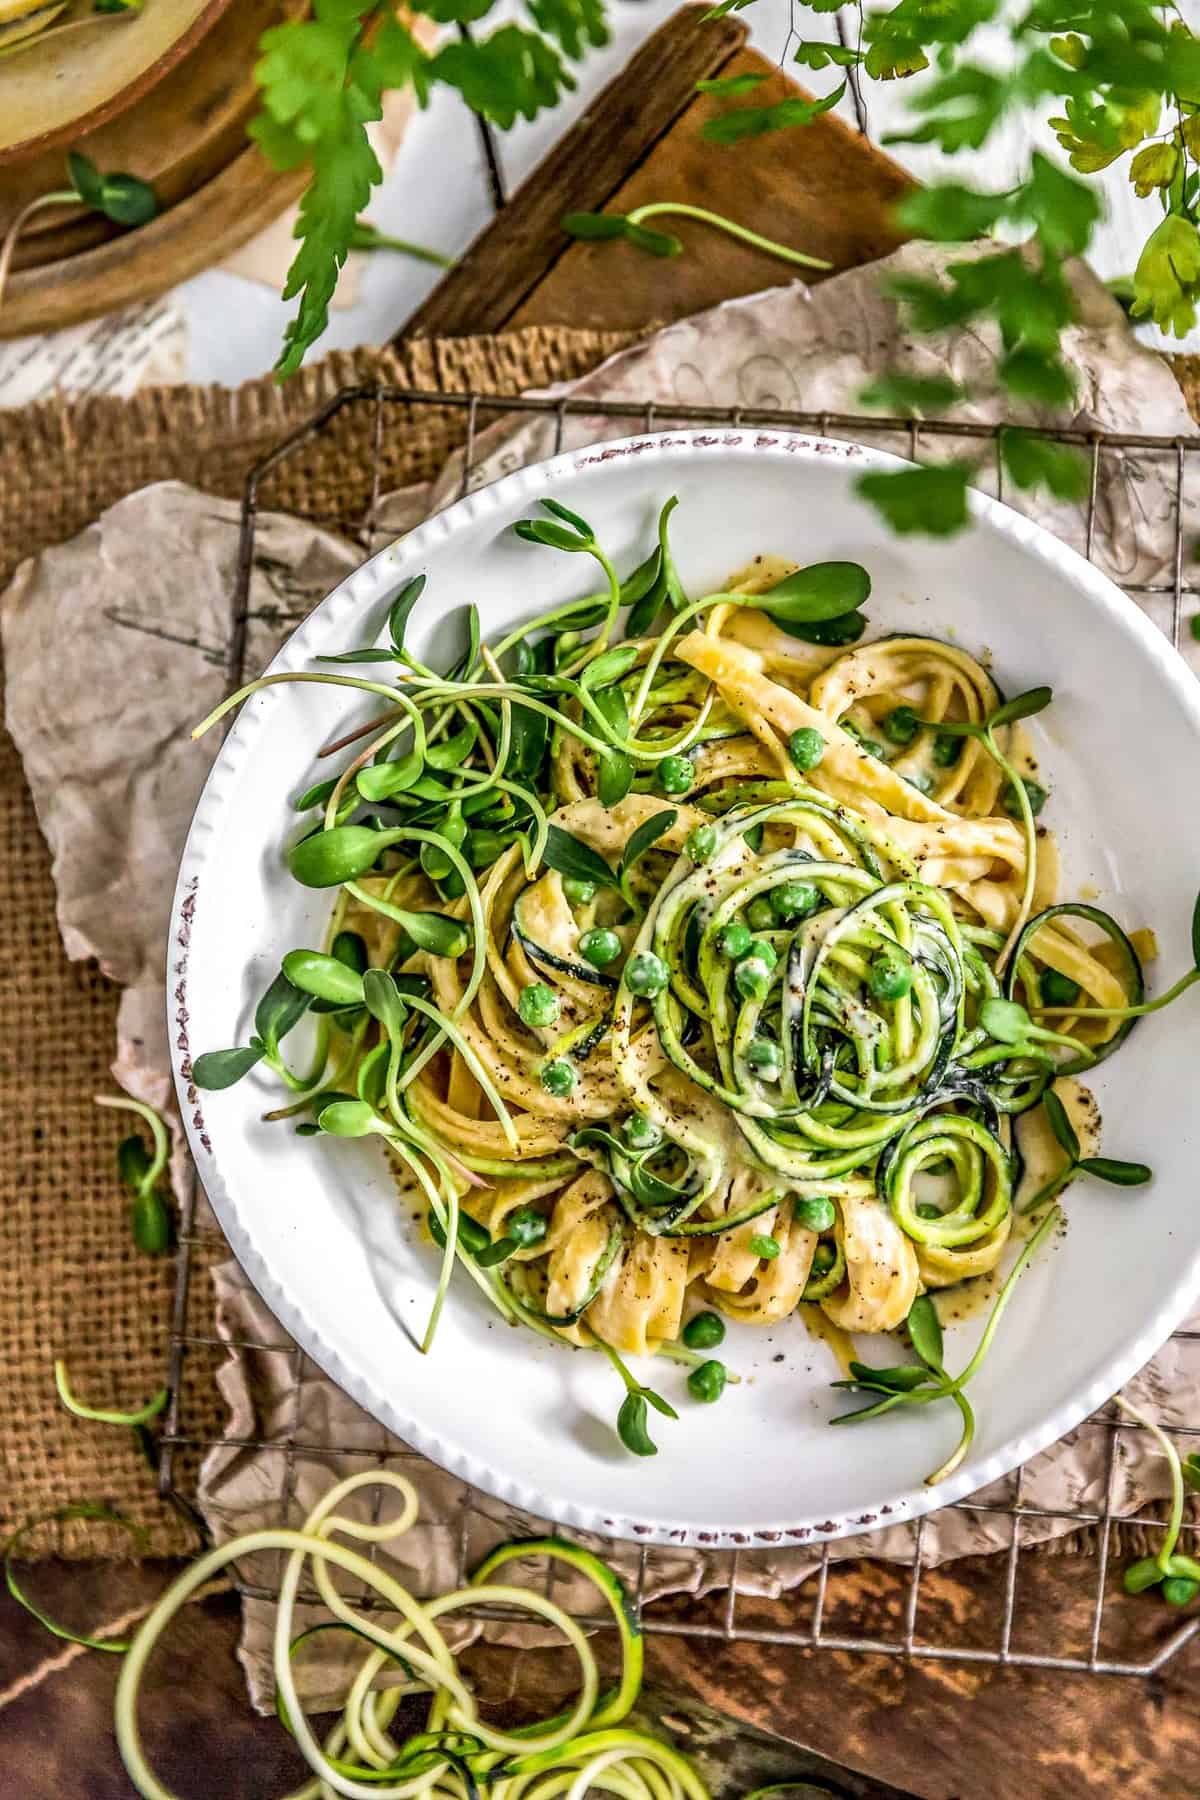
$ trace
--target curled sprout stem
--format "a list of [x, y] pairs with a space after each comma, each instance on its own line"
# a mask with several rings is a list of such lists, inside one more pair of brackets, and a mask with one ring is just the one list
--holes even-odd
[[160, 1114], [150, 1105], [127, 1096], [105, 1095], [95, 1095], [94, 1104], [106, 1108], [131, 1112], [140, 1117], [150, 1129], [154, 1150], [152, 1160], [144, 1178], [144, 1186], [153, 1187], [161, 1176], [168, 1162], [170, 1151], [170, 1141], [167, 1128]]
[[100, 1423], [133, 1428], [147, 1424], [163, 1412], [169, 1401], [169, 1389], [165, 1387], [158, 1390], [151, 1399], [138, 1409], [127, 1411], [93, 1408], [78, 1400], [70, 1388], [65, 1360], [57, 1359], [54, 1364], [55, 1383], [59, 1397], [66, 1409], [77, 1418]]
[[786, 262], [805, 267], [827, 270], [834, 266], [830, 261], [797, 250], [753, 231], [724, 216], [703, 208], [679, 202], [655, 202], [633, 209], [627, 216], [631, 224], [638, 225], [653, 217], [674, 216], [697, 220]]

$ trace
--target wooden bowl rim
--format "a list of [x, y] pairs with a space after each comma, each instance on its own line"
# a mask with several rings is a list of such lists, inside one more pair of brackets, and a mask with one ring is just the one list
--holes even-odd
[[183, 58], [231, 5], [234, 0], [208, 0], [189, 27], [152, 63], [137, 76], [105, 101], [64, 125], [0, 148], [0, 163], [5, 163], [77, 138], [105, 123], [132, 104]]

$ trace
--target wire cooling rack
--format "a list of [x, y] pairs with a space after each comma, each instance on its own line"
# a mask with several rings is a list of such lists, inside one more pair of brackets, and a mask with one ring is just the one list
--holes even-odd
[[[679, 1554], [640, 1547], [633, 1599], [645, 1632], [944, 1662], [1034, 1667], [1066, 1673], [1145, 1677], [1160, 1671], [1200, 1630], [1200, 1619], [1158, 1608], [1154, 1633], [1144, 1628], [1155, 1599], [1128, 1600], [1122, 1593], [1113, 1529], [1135, 1522], [1117, 1503], [1121, 1440], [1138, 1429], [1108, 1406], [1083, 1423], [1078, 1434], [1100, 1448], [1105, 1477], [1098, 1502], [1052, 1510], [1028, 1500], [1024, 1470], [955, 1506], [1003, 1530], [1005, 1547], [990, 1563], [988, 1594], [933, 1638], [922, 1629], [921, 1611], [927, 1519], [908, 1526], [912, 1559], [887, 1573], [895, 1603], [883, 1627], [842, 1578], [853, 1568], [822, 1545], [812, 1577], [786, 1596], [787, 1621], [738, 1590], [740, 1551], [721, 1552], [721, 1592], [713, 1604], [655, 1600], [657, 1558]], [[571, 419], [603, 420], [622, 436], [686, 426], [787, 429], [847, 438], [914, 456], [923, 447], [967, 450], [977, 461], [976, 484], [1004, 497], [997, 427], [784, 410], [493, 395], [372, 386], [344, 390], [266, 457], [247, 478], [226, 667], [230, 689], [242, 685], [259, 514], [268, 480], [349, 412], [368, 419], [375, 458], [367, 505], [357, 519], [313, 519], [357, 544], [365, 557], [380, 547], [381, 451], [388, 433], [435, 410], [462, 418], [460, 494], [477, 485], [485, 425], [506, 414], [549, 419], [554, 452], [562, 449]], [[200, 1218], [204, 1202], [193, 1186], [181, 1219], [167, 1379], [172, 1398], [165, 1418], [159, 1479], [162, 1496], [195, 1515], [189, 1491], [199, 1454], [215, 1445], [188, 1425], [200, 1383], [211, 1379], [215, 1355], [287, 1357], [296, 1399], [294, 1422], [279, 1438], [224, 1437], [223, 1448], [276, 1454], [281, 1462], [277, 1522], [286, 1524], [293, 1510], [298, 1459], [346, 1458], [395, 1464], [397, 1457], [359, 1446], [304, 1441], [300, 1427], [299, 1393], [312, 1364], [290, 1340], [228, 1340], [192, 1325], [209, 1303], [200, 1293], [197, 1272], [228, 1252], [225, 1239]], [[1090, 461], [1090, 480], [1072, 532], [1091, 559], [1107, 458], [1121, 456], [1131, 519], [1145, 517], [1140, 488], [1153, 482], [1164, 539], [1158, 580], [1124, 583], [1178, 647], [1187, 603], [1200, 599], [1200, 588], [1185, 579], [1185, 496], [1200, 440], [1060, 430], [1043, 434], [1080, 448]], [[1033, 1639], [1022, 1627], [1022, 1604], [1037, 1576], [1029, 1571], [1030, 1531], [1051, 1522], [1061, 1531], [1091, 1528], [1096, 1555], [1074, 1560], [1092, 1582], [1087, 1622], [1075, 1641], [1047, 1648], [1043, 1616]], [[475, 1527], [496, 1518], [484, 1497], [469, 1494], [441, 1524], [454, 1533], [460, 1584], [470, 1568]], [[1200, 1376], [1200, 1330], [1176, 1333], [1180, 1363]], [[286, 630], [304, 615], [281, 606], [266, 623]], [[271, 1601], [275, 1588], [243, 1578], [244, 1596]], [[1174, 1431], [1189, 1442], [1200, 1440], [1200, 1419]], [[1136, 1524], [1153, 1534], [1165, 1525], [1138, 1511]], [[580, 1622], [609, 1630], [613, 1621], [598, 1617]]]

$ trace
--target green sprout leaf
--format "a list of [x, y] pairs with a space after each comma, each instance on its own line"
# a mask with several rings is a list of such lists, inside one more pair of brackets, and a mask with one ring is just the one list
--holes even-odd
[[664, 808], [647, 818], [631, 833], [621, 858], [619, 873], [620, 880], [626, 878], [638, 860], [675, 824], [678, 814], [675, 808]]
[[192, 1079], [197, 1087], [209, 1091], [218, 1091], [232, 1086], [262, 1060], [265, 1053], [264, 1046], [242, 1047], [203, 1053], [194, 1059], [192, 1065]]
[[987, 718], [987, 727], [991, 731], [1036, 715], [1046, 709], [1053, 701], [1053, 690], [1048, 686], [1041, 686], [1021, 693], [1003, 704]]
[[422, 574], [408, 580], [392, 604], [388, 616], [389, 635], [396, 651], [403, 652], [405, 648], [405, 635], [410, 617], [426, 586], [426, 576]]
[[353, 1138], [365, 1137], [378, 1130], [381, 1123], [373, 1107], [363, 1100], [347, 1100], [334, 1102], [324, 1107], [318, 1116], [318, 1124], [322, 1132], [338, 1137]]
[[639, 1390], [627, 1392], [618, 1414], [618, 1431], [621, 1441], [630, 1452], [639, 1456], [657, 1455], [657, 1447], [648, 1434], [646, 1396]]
[[258, 1003], [255, 1014], [255, 1031], [264, 1044], [267, 1057], [276, 1057], [281, 1041], [293, 1028], [308, 1009], [312, 996], [298, 989], [282, 971], [273, 981]]
[[943, 1334], [939, 1317], [933, 1301], [928, 1295], [920, 1295], [913, 1302], [906, 1320], [906, 1326], [913, 1348], [926, 1366], [936, 1372], [941, 1372], [944, 1354]]
[[1089, 1157], [1081, 1160], [1078, 1165], [1081, 1172], [1087, 1173], [1109, 1184], [1126, 1187], [1145, 1185], [1153, 1179], [1153, 1171], [1145, 1164], [1101, 1157]]
[[595, 850], [559, 826], [552, 824], [549, 828], [544, 860], [548, 866], [563, 876], [591, 883], [600, 887], [619, 887], [618, 878], [609, 865]]
[[1077, 1135], [1061, 1100], [1052, 1088], [1047, 1088], [1043, 1096], [1042, 1103], [1054, 1137], [1072, 1163], [1078, 1163], [1081, 1147]]
[[860, 607], [870, 595], [871, 578], [865, 568], [854, 562], [828, 561], [799, 569], [752, 599], [749, 604], [782, 624], [813, 624], [839, 619]]

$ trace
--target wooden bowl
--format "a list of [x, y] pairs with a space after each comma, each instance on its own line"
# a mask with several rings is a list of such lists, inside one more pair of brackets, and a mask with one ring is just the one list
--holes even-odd
[[233, 0], [147, 0], [141, 12], [124, 17], [94, 15], [87, 27], [59, 34], [52, 28], [20, 51], [0, 58], [0, 163], [71, 142], [131, 106], [173, 67], [231, 5]]

